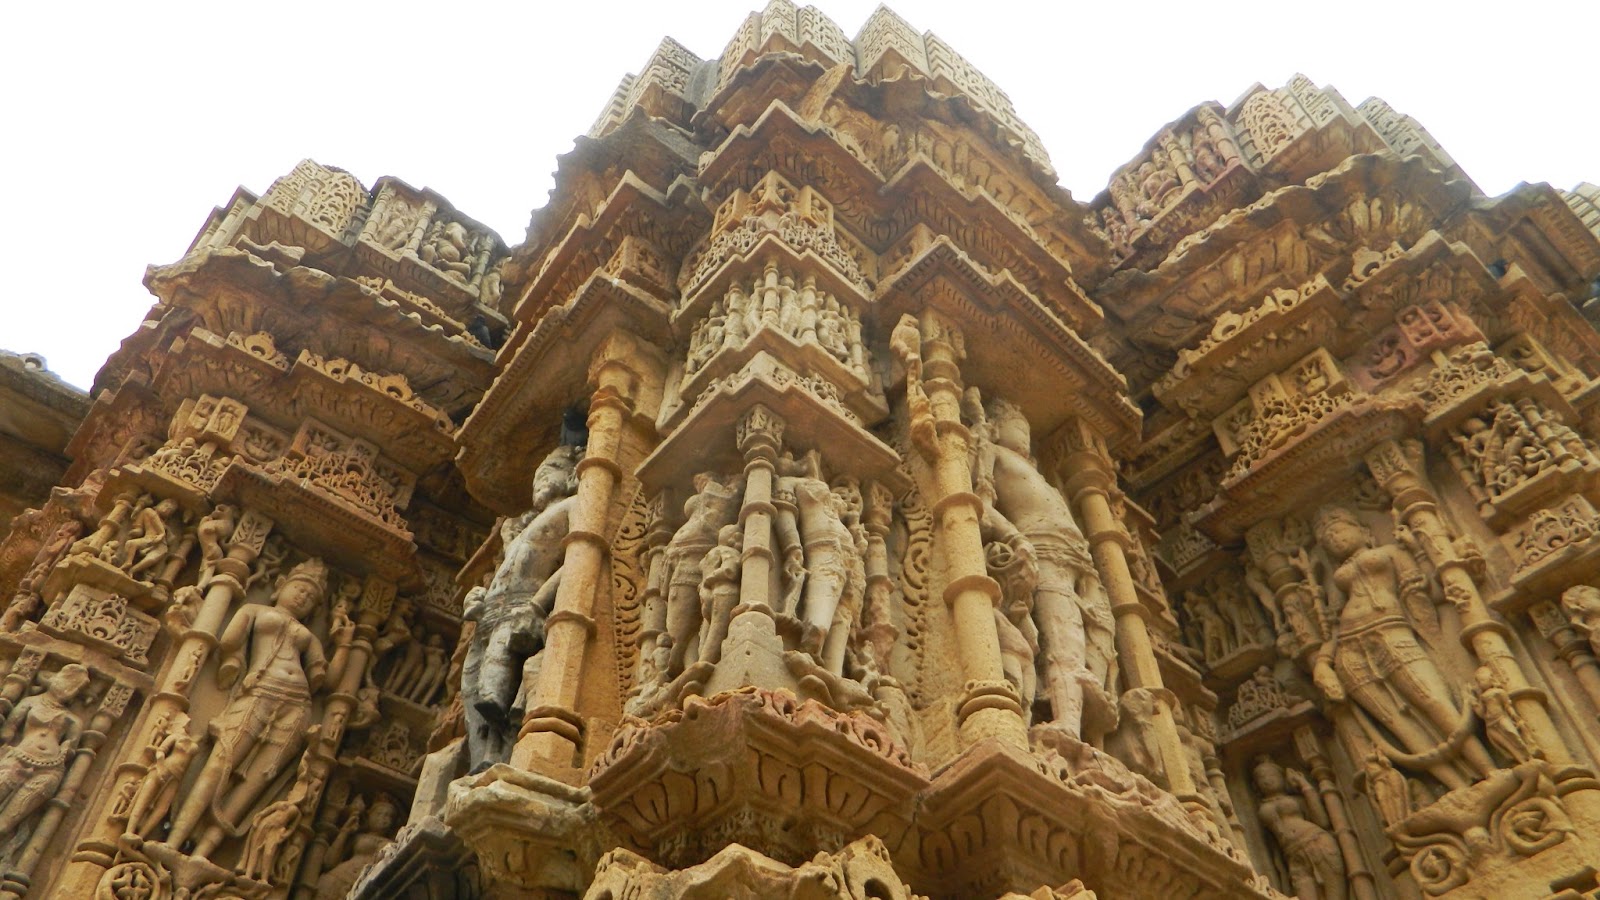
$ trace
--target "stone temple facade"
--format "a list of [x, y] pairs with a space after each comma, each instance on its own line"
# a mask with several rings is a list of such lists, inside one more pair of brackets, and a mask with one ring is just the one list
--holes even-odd
[[242, 190], [212, 214], [185, 257], [146, 276], [157, 302], [84, 397], [53, 381], [33, 357], [0, 357], [0, 897], [157, 900], [589, 898], [1599, 898], [1600, 888], [1600, 339], [1600, 189], [1528, 186], [1487, 198], [1417, 122], [1373, 98], [1358, 106], [1304, 78], [1192, 109], [1167, 125], [1086, 205], [1058, 187], [1045, 151], [1000, 91], [947, 44], [880, 8], [853, 40], [815, 9], [774, 0], [709, 61], [667, 40], [560, 162], [556, 191], [514, 247], [431, 191], [304, 162], [260, 196]]

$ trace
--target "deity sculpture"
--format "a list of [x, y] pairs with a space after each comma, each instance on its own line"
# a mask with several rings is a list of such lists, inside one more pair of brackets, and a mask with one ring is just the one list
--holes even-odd
[[18, 584], [18, 589], [11, 602], [0, 616], [0, 632], [10, 633], [18, 631], [23, 623], [35, 619], [43, 610], [44, 604], [38, 592], [41, 585], [54, 567], [66, 554], [83, 529], [83, 525], [74, 519], [63, 523], [36, 553], [28, 570]]
[[0, 838], [9, 836], [25, 823], [53, 797], [64, 779], [68, 763], [82, 733], [82, 718], [70, 708], [89, 685], [91, 678], [88, 669], [77, 663], [66, 664], [48, 680], [44, 693], [23, 698], [10, 712], [0, 729], [0, 830]]
[[175, 817], [166, 843], [180, 849], [206, 818], [211, 822], [195, 841], [193, 855], [206, 859], [226, 836], [241, 836], [244, 815], [282, 771], [299, 756], [310, 720], [312, 695], [329, 676], [337, 679], [341, 672], [331, 672], [320, 640], [303, 622], [327, 596], [327, 569], [320, 559], [311, 559], [294, 567], [275, 592], [273, 606], [247, 603], [233, 616], [219, 642], [218, 686], [232, 689], [225, 707], [209, 724], [212, 747]]
[[993, 610], [1004, 676], [1017, 690], [1025, 713], [1030, 712], [1037, 694], [1037, 660], [1039, 649], [1038, 631], [1033, 621], [1033, 605], [1039, 574], [1032, 544], [990, 504], [986, 503], [980, 529], [984, 542], [986, 571], [1001, 585], [1002, 599]]
[[1523, 717], [1513, 704], [1510, 695], [1503, 682], [1488, 665], [1479, 665], [1474, 674], [1473, 709], [1482, 722], [1490, 745], [1504, 753], [1514, 762], [1521, 763], [1542, 755]]
[[[1493, 767], [1484, 748], [1473, 738], [1460, 736], [1472, 723], [1453, 702], [1448, 684], [1419, 641], [1414, 619], [1433, 615], [1425, 578], [1408, 552], [1396, 545], [1376, 545], [1368, 528], [1347, 508], [1332, 505], [1317, 512], [1316, 537], [1335, 567], [1326, 587], [1332, 631], [1317, 653], [1313, 669], [1314, 683], [1329, 701], [1337, 704], [1349, 700], [1352, 715], [1369, 718], [1400, 740], [1402, 747], [1385, 749], [1397, 763], [1405, 755], [1421, 755], [1420, 764], [1449, 788], [1463, 787]], [[1466, 772], [1441, 752], [1457, 740]], [[1359, 719], [1369, 734], [1377, 734], [1370, 721]]]
[[1403, 820], [1411, 811], [1410, 792], [1405, 777], [1395, 770], [1389, 758], [1375, 748], [1364, 759], [1362, 772], [1366, 785], [1366, 791], [1385, 827]]
[[[464, 663], [462, 687], [473, 763], [479, 766], [503, 756], [505, 740], [521, 725], [509, 719], [524, 678], [525, 665], [543, 648], [545, 619], [552, 610], [565, 554], [564, 540], [569, 532], [569, 518], [577, 487], [576, 466], [583, 453], [582, 447], [568, 445], [556, 448], [541, 463], [534, 476], [530, 511], [502, 525], [503, 557], [488, 587], [471, 591], [464, 617], [478, 622]], [[411, 690], [427, 671], [426, 649], [419, 635], [412, 645], [424, 654], [402, 687]]]
[[[660, 564], [666, 566], [666, 593], [645, 614], [645, 630], [670, 637], [671, 643], [666, 669], [652, 674], [666, 682], [681, 672], [699, 633], [700, 587], [702, 577], [701, 564], [706, 554], [717, 542], [720, 529], [734, 520], [742, 486], [738, 478], [720, 482], [707, 472], [695, 477], [696, 493], [685, 502], [685, 521], [671, 537]], [[642, 647], [642, 657], [648, 661], [655, 656], [655, 643]]]
[[201, 551], [201, 566], [196, 585], [203, 590], [213, 576], [217, 563], [225, 553], [225, 543], [231, 536], [237, 524], [237, 510], [229, 504], [218, 504], [211, 513], [202, 519], [196, 529], [196, 535]]
[[1345, 900], [1348, 891], [1344, 864], [1337, 841], [1331, 832], [1329, 820], [1315, 789], [1299, 771], [1282, 767], [1269, 758], [1261, 757], [1253, 768], [1254, 783], [1262, 795], [1257, 814], [1280, 848], [1288, 871], [1288, 882], [1300, 900]]
[[141, 836], [151, 835], [169, 812], [178, 792], [181, 780], [199, 747], [199, 742], [189, 733], [190, 717], [185, 713], [176, 711], [151, 748], [152, 760], [139, 784], [127, 814], [126, 831]]
[[444, 638], [437, 634], [432, 634], [427, 637], [423, 646], [423, 663], [410, 689], [405, 696], [414, 702], [425, 705], [431, 703], [442, 683], [449, 667], [449, 656], [444, 647]]
[[722, 642], [726, 636], [732, 610], [738, 598], [741, 564], [742, 529], [736, 523], [722, 526], [719, 532], [717, 545], [708, 550], [701, 562], [702, 578], [700, 588], [702, 623], [699, 652], [700, 661], [714, 664], [720, 659]]
[[792, 503], [781, 504], [774, 524], [790, 584], [777, 613], [799, 619], [806, 627], [803, 642], [821, 666], [836, 675], [842, 674], [850, 621], [859, 610], [865, 596], [864, 537], [858, 547], [860, 497], [857, 489], [854, 516], [858, 520], [856, 532], [844, 519], [851, 514], [849, 502], [822, 478], [820, 454], [813, 450], [798, 460], [787, 454], [777, 461], [777, 492], [780, 497], [792, 497]]
[[[1043, 688], [1052, 708], [1053, 726], [1080, 737], [1092, 703], [1102, 707], [1095, 719], [1107, 727], [1113, 718], [1108, 691], [1115, 675], [1114, 625], [1107, 600], [1094, 581], [1094, 570], [1084, 538], [1063, 495], [1038, 471], [1032, 459], [1030, 424], [1021, 410], [1006, 401], [993, 401], [985, 422], [980, 422], [978, 479], [980, 496], [992, 492], [994, 508], [1031, 544], [1039, 574], [1032, 607], [1044, 664]], [[968, 408], [976, 416], [975, 398], [969, 397]]]
[[321, 900], [335, 900], [346, 896], [361, 873], [393, 840], [391, 832], [396, 823], [399, 811], [393, 800], [386, 795], [379, 794], [361, 816], [359, 801], [336, 838], [328, 856], [329, 860], [341, 860], [325, 870], [317, 880], [317, 897]]
[[1227, 624], [1216, 608], [1212, 598], [1203, 592], [1191, 590], [1184, 593], [1186, 601], [1184, 608], [1189, 617], [1205, 659], [1211, 663], [1225, 657], [1234, 647]]

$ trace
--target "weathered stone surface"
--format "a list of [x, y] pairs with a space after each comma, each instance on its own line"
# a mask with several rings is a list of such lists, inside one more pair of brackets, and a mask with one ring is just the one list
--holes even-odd
[[1002, 93], [944, 42], [880, 8], [852, 39], [816, 9], [771, 0], [712, 61], [665, 40], [560, 163], [556, 189], [515, 248], [435, 194], [386, 176], [371, 186], [308, 159], [259, 196], [242, 189], [210, 218], [188, 254], [146, 276], [158, 304], [100, 373], [92, 405], [25, 356], [0, 359], [0, 899], [192, 900], [757, 898], [1587, 898], [1600, 893], [1600, 331], [1600, 188], [1529, 186], [1489, 199], [1420, 124], [1375, 98], [1356, 105], [1300, 76], [1174, 118], [1086, 205], [1057, 186], [1045, 151]]

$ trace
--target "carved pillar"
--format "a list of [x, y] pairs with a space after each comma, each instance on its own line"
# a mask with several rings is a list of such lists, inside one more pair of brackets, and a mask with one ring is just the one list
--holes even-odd
[[738, 519], [743, 532], [740, 594], [740, 606], [765, 606], [771, 608], [775, 557], [772, 549], [773, 497], [775, 462], [779, 454], [786, 422], [765, 406], [755, 405], [739, 420], [737, 431], [738, 448], [745, 457], [745, 488]]
[[1419, 442], [1403, 448], [1396, 441], [1384, 441], [1366, 455], [1367, 466], [1381, 487], [1391, 495], [1399, 519], [1414, 532], [1437, 571], [1444, 596], [1458, 610], [1461, 622], [1460, 639], [1463, 645], [1501, 679], [1547, 760], [1558, 765], [1574, 761], [1548, 713], [1543, 692], [1530, 685], [1508, 644], [1509, 626], [1492, 616], [1471, 574], [1472, 564], [1457, 548], [1439, 512], [1436, 495], [1423, 475], [1422, 447]]
[[[319, 735], [303, 752], [314, 756], [307, 770], [308, 776], [320, 788], [304, 800], [307, 811], [319, 807], [347, 722], [359, 703], [358, 692], [365, 678], [378, 628], [393, 614], [396, 585], [370, 574], [362, 587], [354, 633], [348, 645], [332, 648], [333, 660], [329, 667], [330, 677], [336, 679], [326, 702]], [[312, 842], [318, 822], [307, 812], [286, 842], [292, 847], [281, 851], [279, 855], [303, 853], [300, 868], [301, 880], [294, 888], [293, 896], [299, 900], [314, 896], [315, 880], [321, 873], [327, 847], [326, 841]], [[311, 841], [311, 850], [301, 850]]]
[[888, 488], [874, 481], [868, 487], [863, 519], [868, 541], [868, 550], [865, 565], [867, 584], [862, 620], [865, 638], [875, 657], [874, 661], [882, 674], [887, 674], [889, 655], [900, 632], [892, 622], [890, 607], [894, 592], [894, 582], [890, 575], [887, 541], [891, 529], [893, 498]]
[[[994, 613], [1002, 598], [1000, 585], [987, 573], [981, 533], [982, 501], [974, 491], [971, 468], [972, 434], [961, 420], [962, 383], [959, 363], [965, 354], [961, 334], [934, 312], [924, 312], [921, 324], [921, 380], [908, 372], [907, 384], [908, 400], [917, 395], [925, 405], [920, 415], [913, 408], [913, 438], [932, 469], [933, 488], [929, 497], [934, 541], [943, 556], [946, 585], [943, 599], [951, 609], [966, 687], [956, 713], [964, 745], [993, 737], [1025, 749], [1028, 739], [1019, 696], [1004, 674]], [[908, 327], [909, 316], [896, 331]]]
[[592, 615], [610, 550], [605, 532], [608, 516], [623, 475], [619, 460], [624, 431], [633, 413], [635, 392], [641, 378], [635, 368], [643, 353], [632, 338], [620, 332], [612, 334], [594, 353], [588, 378], [593, 387], [588, 414], [588, 445], [576, 470], [578, 484], [554, 608], [547, 620], [543, 660], [517, 744], [511, 755], [512, 765], [562, 779], [575, 778], [583, 741], [584, 719], [575, 708], [583, 672], [586, 649], [596, 630]]
[[[189, 710], [189, 689], [215, 646], [228, 612], [236, 599], [243, 596], [251, 565], [261, 551], [273, 524], [271, 520], [252, 510], [244, 510], [233, 531], [224, 556], [217, 561], [214, 574], [204, 587], [205, 593], [193, 621], [178, 639], [169, 657], [171, 661], [147, 707], [142, 723], [125, 745], [136, 749], [153, 743], [174, 714]], [[100, 819], [78, 847], [71, 865], [64, 871], [56, 889], [64, 896], [91, 896], [103, 870], [112, 863], [117, 837], [123, 832], [120, 824], [105, 817], [103, 809]], [[144, 776], [145, 765], [134, 763], [120, 766], [113, 782], [102, 796], [115, 797], [128, 790]]]
[[1295, 729], [1294, 738], [1300, 758], [1307, 765], [1328, 817], [1329, 824], [1338, 844], [1348, 880], [1355, 900], [1378, 900], [1375, 877], [1367, 868], [1344, 805], [1344, 799], [1335, 782], [1331, 764], [1311, 726], [1303, 725]]
[[1199, 181], [1188, 161], [1188, 157], [1176, 136], [1171, 130], [1161, 132], [1158, 140], [1162, 151], [1178, 176], [1181, 184], [1186, 187]]
[[1600, 707], [1600, 663], [1591, 652], [1591, 646], [1587, 638], [1572, 627], [1571, 622], [1555, 603], [1546, 601], [1530, 607], [1528, 614], [1538, 631], [1550, 642], [1558, 657], [1566, 663], [1574, 673], [1582, 690], [1596, 707]]
[[1115, 622], [1118, 654], [1129, 690], [1149, 690], [1156, 700], [1152, 726], [1170, 790], [1193, 815], [1209, 816], [1208, 808], [1192, 780], [1176, 721], [1175, 698], [1164, 686], [1147, 622], [1150, 612], [1139, 599], [1127, 557], [1133, 540], [1111, 509], [1110, 493], [1116, 483], [1112, 464], [1098, 435], [1079, 419], [1064, 426], [1068, 451], [1063, 461], [1067, 488], [1108, 594]]

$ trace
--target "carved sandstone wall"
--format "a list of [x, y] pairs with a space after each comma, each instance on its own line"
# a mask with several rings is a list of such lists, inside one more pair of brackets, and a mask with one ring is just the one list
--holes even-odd
[[1418, 123], [1374, 99], [1357, 106], [1303, 78], [1196, 108], [1166, 126], [1086, 205], [1057, 187], [1046, 153], [1002, 93], [944, 42], [880, 8], [852, 40], [818, 11], [773, 0], [711, 61], [666, 40], [560, 163], [556, 191], [514, 248], [431, 192], [304, 162], [260, 197], [240, 190], [180, 260], [147, 276], [158, 304], [98, 377], [94, 403], [1, 549], [0, 898], [722, 898], [1427, 898], [1600, 896], [1600, 447], [1596, 446], [1600, 217], [1593, 186], [1485, 197]]

